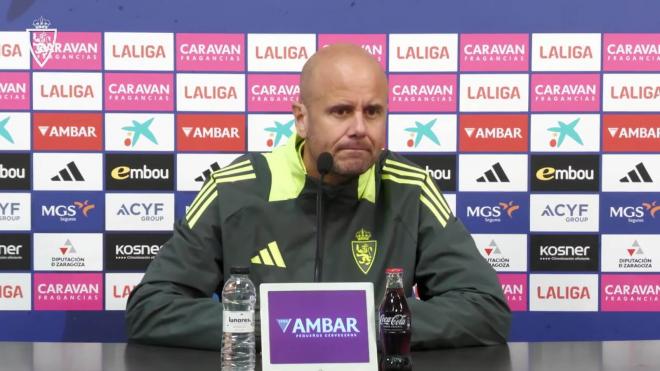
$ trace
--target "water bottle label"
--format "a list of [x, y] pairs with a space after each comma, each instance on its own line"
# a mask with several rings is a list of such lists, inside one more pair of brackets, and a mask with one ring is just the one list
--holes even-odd
[[247, 333], [254, 332], [255, 329], [254, 324], [254, 311], [228, 311], [224, 310], [223, 313], [223, 332], [238, 333]]

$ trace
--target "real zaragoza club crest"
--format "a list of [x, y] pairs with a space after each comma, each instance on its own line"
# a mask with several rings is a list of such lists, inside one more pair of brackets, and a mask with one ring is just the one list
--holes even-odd
[[367, 274], [371, 268], [377, 252], [377, 240], [370, 240], [371, 234], [370, 232], [364, 229], [360, 229], [355, 235], [357, 241], [353, 240], [351, 243], [353, 256], [356, 263], [360, 270], [365, 274]]
[[25, 30], [30, 34], [30, 47], [31, 53], [36, 63], [42, 68], [51, 57], [55, 46], [57, 35], [57, 29], [49, 28], [52, 23], [41, 15], [39, 18], [34, 20], [33, 23], [34, 28], [29, 28]]

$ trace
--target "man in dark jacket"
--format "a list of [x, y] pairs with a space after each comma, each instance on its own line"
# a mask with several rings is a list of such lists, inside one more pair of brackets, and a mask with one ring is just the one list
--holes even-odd
[[301, 101], [293, 104], [297, 133], [285, 146], [266, 154], [247, 154], [214, 174], [202, 188], [182, 220], [176, 224], [173, 237], [167, 242], [129, 298], [126, 315], [130, 340], [154, 344], [219, 350], [221, 343], [222, 305], [210, 297], [222, 287], [231, 266], [251, 266], [250, 278], [256, 283], [313, 281], [316, 243], [315, 204], [319, 174], [315, 164], [320, 153], [329, 152], [334, 158], [333, 168], [327, 176], [324, 243], [325, 247], [321, 282], [373, 282], [377, 304], [385, 291], [384, 271], [388, 267], [404, 268], [404, 290], [411, 297], [413, 284], [417, 284], [419, 299], [409, 298], [412, 315], [412, 345], [415, 349], [494, 344], [506, 341], [510, 323], [510, 313], [494, 271], [478, 252], [470, 235], [454, 216], [434, 181], [421, 169], [397, 154], [384, 150], [388, 87], [386, 77], [379, 64], [368, 53], [354, 45], [334, 45], [322, 49], [309, 59], [301, 74]]

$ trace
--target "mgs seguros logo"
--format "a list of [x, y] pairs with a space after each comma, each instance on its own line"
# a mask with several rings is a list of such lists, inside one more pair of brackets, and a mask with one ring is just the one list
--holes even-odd
[[453, 72], [457, 71], [457, 34], [389, 34], [390, 49], [389, 58], [389, 72]]
[[60, 150], [101, 151], [103, 148], [103, 116], [99, 113], [33, 113], [33, 128], [34, 150]]
[[126, 154], [106, 154], [106, 190], [174, 190], [174, 158], [172, 154], [154, 154], [137, 156]]
[[549, 156], [543, 155], [531, 155], [531, 170], [530, 174], [532, 191], [589, 191], [598, 192], [600, 183], [600, 157], [596, 155]]
[[465, 114], [460, 116], [460, 134], [459, 147], [461, 152], [526, 152], [528, 148], [528, 120], [527, 115], [506, 114], [498, 115], [481, 115]]
[[32, 250], [31, 245], [31, 238], [30, 234], [24, 233], [4, 233], [0, 235], [0, 271], [13, 270], [31, 270], [31, 254]]
[[176, 71], [233, 71], [237, 72], [244, 71], [245, 56], [244, 45], [244, 34], [202, 34], [176, 33]]
[[35, 221], [33, 230], [40, 232], [61, 232], [73, 230], [87, 232], [99, 232], [103, 230], [103, 220], [104, 208], [102, 192], [34, 192], [32, 196], [32, 208], [33, 220]]
[[599, 255], [600, 250], [598, 235], [594, 234], [569, 234], [561, 235], [531, 234], [530, 239], [531, 271], [598, 271]]
[[529, 60], [529, 36], [526, 34], [461, 34], [460, 39], [460, 59], [461, 71], [527, 71]]
[[647, 115], [643, 114], [637, 115], [613, 114], [608, 114], [603, 116], [603, 147], [604, 151], [613, 152], [657, 152], [660, 147], [660, 115]]
[[660, 227], [660, 193], [603, 193], [601, 196], [601, 226], [604, 231], [617, 233], [657, 233]]
[[459, 217], [470, 231], [474, 233], [524, 233], [528, 231], [528, 222], [527, 213], [529, 200], [527, 196], [522, 193], [476, 193], [470, 192], [464, 194], [458, 198], [458, 203], [457, 208]]
[[29, 154], [4, 154], [0, 153], [0, 190], [30, 190], [31, 186], [31, 160]]
[[110, 233], [105, 235], [105, 246], [104, 244], [106, 270], [111, 271], [144, 271], [153, 260], [162, 248], [164, 243], [171, 237], [171, 233], [124, 233], [120, 234]]

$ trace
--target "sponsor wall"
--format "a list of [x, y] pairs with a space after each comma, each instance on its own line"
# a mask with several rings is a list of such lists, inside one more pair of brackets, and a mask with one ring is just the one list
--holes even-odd
[[0, 320], [18, 319], [5, 339], [122, 340], [123, 332], [117, 329], [104, 334], [82, 324], [101, 320], [105, 327], [121, 327], [126, 298], [170, 234], [175, 220], [183, 216], [205, 179], [246, 151], [265, 152], [283, 144], [295, 131], [289, 103], [298, 98], [298, 72], [314, 50], [336, 42], [356, 42], [375, 56], [389, 74], [388, 148], [406, 154], [438, 181], [455, 213], [473, 234], [479, 251], [497, 271], [514, 316], [513, 340], [541, 340], [544, 336], [523, 326], [533, 321], [558, 327], [551, 339], [585, 339], [594, 335], [562, 331], [586, 319], [602, 325], [598, 338], [634, 338], [642, 329], [607, 330], [609, 313], [620, 312], [639, 322], [638, 311], [657, 323], [660, 310], [660, 34], [567, 33], [297, 34], [130, 32], [71, 32], [38, 18], [29, 31], [0, 31]]

